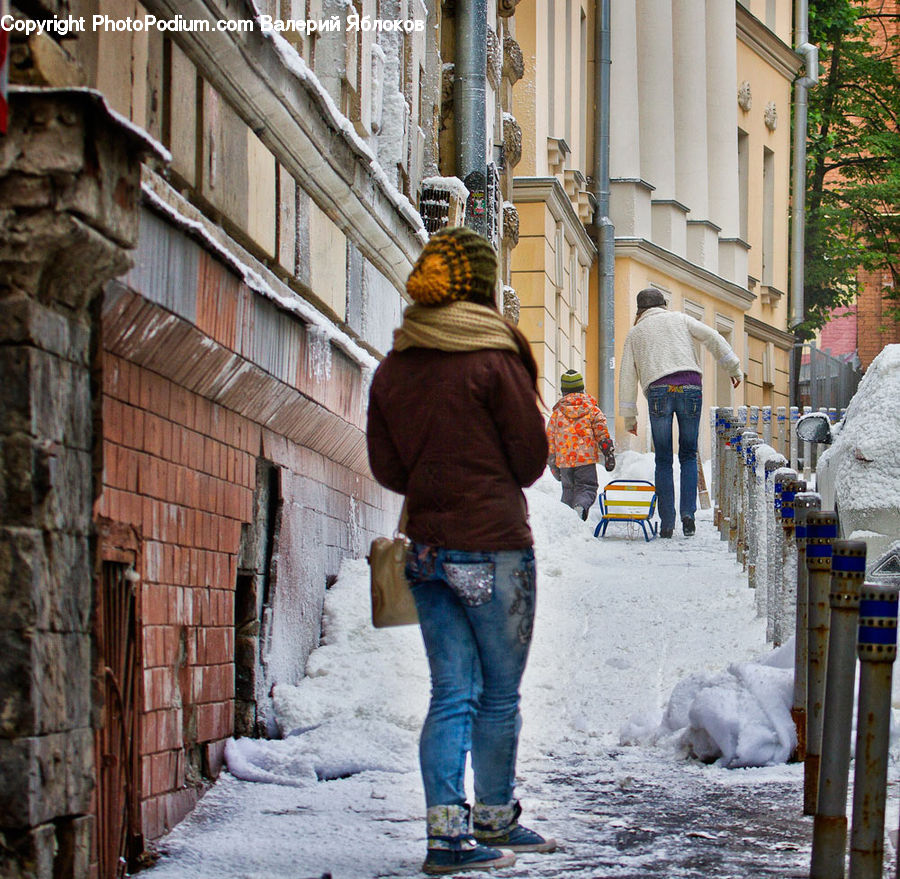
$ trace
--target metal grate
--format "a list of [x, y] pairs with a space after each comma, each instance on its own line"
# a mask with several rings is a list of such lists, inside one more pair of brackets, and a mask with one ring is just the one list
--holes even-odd
[[486, 236], [494, 246], [495, 250], [499, 250], [502, 227], [502, 217], [501, 212], [502, 200], [499, 169], [495, 163], [488, 163], [487, 168], [485, 191]]
[[126, 874], [129, 858], [140, 853], [142, 846], [137, 824], [136, 754], [134, 745], [137, 738], [137, 698], [136, 604], [130, 565], [104, 560], [98, 602], [98, 638], [103, 675], [104, 713], [102, 725], [96, 735], [98, 763], [97, 810], [97, 831], [100, 879], [122, 879]]
[[421, 192], [419, 210], [424, 226], [430, 235], [447, 226], [453, 226], [460, 225], [464, 208], [456, 194], [448, 190], [434, 187], [423, 187]]

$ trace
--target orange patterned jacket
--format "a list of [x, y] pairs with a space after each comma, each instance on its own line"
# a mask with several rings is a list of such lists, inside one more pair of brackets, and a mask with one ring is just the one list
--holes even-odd
[[569, 468], [598, 462], [604, 455], [601, 447], [610, 447], [611, 440], [607, 427], [607, 421], [597, 402], [590, 394], [579, 392], [565, 395], [555, 404], [547, 428], [549, 451], [548, 461], [551, 467]]

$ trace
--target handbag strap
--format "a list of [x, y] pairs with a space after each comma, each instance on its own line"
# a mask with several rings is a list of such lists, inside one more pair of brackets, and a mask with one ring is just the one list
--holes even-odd
[[404, 497], [399, 517], [397, 530], [399, 534], [405, 534], [408, 521], [408, 510], [406, 497]]

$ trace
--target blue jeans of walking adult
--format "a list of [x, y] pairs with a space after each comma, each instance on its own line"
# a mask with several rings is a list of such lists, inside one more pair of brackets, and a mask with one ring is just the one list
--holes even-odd
[[513, 799], [519, 728], [519, 687], [529, 651], [534, 616], [536, 575], [533, 549], [489, 552], [463, 552], [414, 543], [407, 559], [407, 576], [411, 582], [430, 668], [432, 688], [430, 706], [420, 737], [420, 761], [427, 806], [466, 804], [465, 773], [467, 754], [471, 753], [476, 802], [487, 805], [505, 805]]
[[673, 416], [677, 419], [679, 431], [680, 494], [679, 509], [681, 517], [694, 517], [696, 509], [698, 476], [697, 463], [697, 451], [702, 402], [701, 388], [689, 385], [659, 385], [650, 387], [647, 394], [650, 423], [655, 452], [655, 481], [661, 529], [673, 529], [675, 521], [675, 497], [673, 471]]

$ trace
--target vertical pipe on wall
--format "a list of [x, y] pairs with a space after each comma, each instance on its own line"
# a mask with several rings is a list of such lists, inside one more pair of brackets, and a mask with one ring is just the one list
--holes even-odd
[[793, 145], [791, 241], [791, 289], [792, 327], [803, 322], [805, 314], [804, 291], [805, 278], [804, 267], [805, 237], [806, 167], [806, 147], [808, 120], [808, 89], [818, 80], [818, 48], [808, 43], [808, 0], [795, 0], [795, 51], [803, 59], [805, 66], [804, 75], [798, 78], [795, 84]]
[[598, 295], [599, 299], [598, 318], [598, 398], [600, 406], [607, 415], [612, 431], [615, 423], [615, 318], [614, 295], [614, 227], [609, 217], [610, 185], [609, 154], [610, 132], [610, 101], [611, 45], [610, 32], [611, 0], [599, 0], [595, 8], [595, 31], [596, 51], [595, 78], [595, 139], [594, 188], [596, 203], [594, 222], [594, 236], [598, 251]]
[[[456, 123], [457, 176], [464, 181], [473, 171], [485, 176], [487, 163], [486, 148], [487, 42], [487, 11], [486, 0], [458, 0], [456, 17], [456, 61], [454, 87], [454, 107]], [[486, 234], [486, 229], [476, 229], [482, 234]]]

